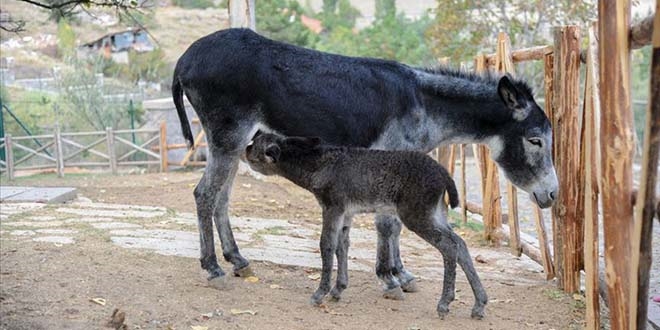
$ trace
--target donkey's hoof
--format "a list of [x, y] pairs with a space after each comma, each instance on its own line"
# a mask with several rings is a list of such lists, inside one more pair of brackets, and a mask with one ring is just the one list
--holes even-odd
[[319, 306], [322, 304], [324, 296], [323, 295], [319, 295], [315, 294], [310, 298], [310, 304], [313, 306]]
[[248, 265], [244, 267], [239, 269], [234, 270], [234, 275], [238, 277], [244, 277], [242, 278], [253, 276], [255, 275], [250, 266]]
[[444, 320], [445, 317], [449, 314], [449, 310], [448, 306], [440, 306], [440, 304], [437, 308], [437, 313], [440, 318]]
[[471, 316], [472, 319], [481, 320], [484, 318], [484, 309], [482, 308], [478, 308], [474, 307], [472, 311]]
[[416, 281], [414, 278], [408, 282], [404, 284], [401, 284], [401, 287], [404, 292], [417, 292], [418, 290], [417, 283], [416, 285]]
[[208, 281], [209, 286], [219, 290], [226, 290], [230, 289], [230, 286], [228, 282], [227, 276], [218, 276], [210, 279]]
[[405, 296], [403, 291], [401, 287], [394, 287], [396, 288], [388, 289], [384, 290], [383, 295], [384, 299], [399, 300], [404, 300]]
[[340, 300], [341, 298], [341, 294], [342, 292], [335, 287], [335, 288], [332, 289], [329, 294], [330, 296], [331, 301], [333, 301], [335, 302]]

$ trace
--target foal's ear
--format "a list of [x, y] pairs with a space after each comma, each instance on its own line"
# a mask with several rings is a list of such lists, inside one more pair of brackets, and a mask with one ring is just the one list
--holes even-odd
[[512, 111], [512, 115], [514, 119], [521, 121], [525, 119], [529, 113], [529, 109], [527, 106], [527, 100], [519, 89], [515, 87], [508, 75], [505, 75], [499, 80], [497, 90], [499, 95], [504, 104]]
[[257, 130], [257, 131], [251, 139], [251, 141], [253, 141], [261, 135], [264, 133], [260, 130]]
[[265, 161], [268, 163], [276, 163], [279, 159], [281, 152], [280, 148], [277, 144], [273, 143], [268, 146], [265, 150], [264, 155], [265, 153]]

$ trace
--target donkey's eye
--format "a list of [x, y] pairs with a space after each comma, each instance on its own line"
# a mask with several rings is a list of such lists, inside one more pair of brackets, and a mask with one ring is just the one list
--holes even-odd
[[541, 147], [542, 147], [542, 140], [539, 138], [532, 138], [528, 139], [528, 142], [536, 146]]

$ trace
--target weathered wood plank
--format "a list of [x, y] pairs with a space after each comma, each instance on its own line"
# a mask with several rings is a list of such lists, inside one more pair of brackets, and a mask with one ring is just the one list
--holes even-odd
[[632, 315], [630, 309], [632, 293], [631, 264], [630, 260], [633, 216], [633, 207], [630, 198], [633, 186], [632, 173], [632, 163], [634, 148], [634, 134], [632, 128], [632, 115], [630, 98], [630, 42], [629, 37], [630, 15], [630, 2], [626, 0], [599, 0], [599, 8], [599, 48], [599, 80], [601, 112], [601, 142], [602, 188], [601, 192], [603, 208], [605, 268], [608, 291], [611, 330], [629, 329], [636, 316]]
[[647, 321], [650, 267], [652, 262], [652, 244], [653, 218], [655, 214], [655, 185], [658, 181], [657, 169], [658, 165], [660, 148], [660, 1], [656, 1], [655, 19], [653, 31], [653, 48], [651, 68], [650, 97], [647, 108], [642, 157], [642, 169], [635, 213], [635, 218], [632, 243], [631, 268], [634, 272], [631, 276], [633, 281], [631, 291], [631, 315], [637, 315], [636, 319], [631, 319], [631, 330], [635, 324], [638, 329], [643, 329]]
[[160, 164], [160, 172], [168, 172], [168, 155], [167, 134], [166, 121], [161, 121], [160, 126], [159, 134], [159, 138]]
[[582, 206], [575, 203], [579, 198], [579, 180], [574, 179], [579, 170], [579, 144], [580, 132], [578, 119], [579, 109], [580, 28], [576, 26], [567, 26], [554, 29], [554, 82], [562, 82], [554, 84], [552, 112], [553, 125], [554, 159], [560, 185], [559, 189], [560, 193], [553, 207], [554, 226], [553, 239], [555, 254], [555, 268], [559, 287], [568, 292], [575, 292], [579, 290], [580, 269], [582, 264], [583, 248], [583, 215]]
[[598, 138], [599, 134], [597, 123], [600, 109], [598, 93], [598, 70], [596, 61], [597, 57], [597, 42], [595, 28], [595, 23], [589, 30], [589, 44], [587, 51], [585, 76], [586, 74], [583, 115], [581, 166], [584, 171], [581, 184], [585, 187], [584, 201], [585, 205], [584, 224], [584, 255], [586, 310], [586, 329], [591, 330], [600, 330], [599, 277], [599, 229], [598, 206], [598, 183], [599, 177]]

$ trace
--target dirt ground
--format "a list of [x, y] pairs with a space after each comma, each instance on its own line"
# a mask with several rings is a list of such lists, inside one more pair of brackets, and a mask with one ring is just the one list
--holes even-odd
[[[373, 272], [351, 271], [349, 287], [338, 302], [328, 302], [322, 307], [313, 307], [307, 302], [319, 282], [309, 279], [310, 269], [252, 261], [252, 266], [259, 279], [256, 283], [233, 277], [229, 279], [230, 290], [222, 291], [208, 287], [197, 259], [161, 255], [148, 251], [123, 249], [102, 237], [90, 235], [76, 244], [58, 246], [48, 243], [0, 239], [0, 329], [85, 329], [104, 328], [115, 308], [125, 313], [127, 329], [448, 329], [580, 329], [584, 312], [581, 300], [558, 292], [552, 283], [533, 285], [491, 280], [483, 280], [490, 299], [486, 318], [478, 322], [469, 318], [473, 297], [467, 283], [457, 282], [457, 301], [452, 304], [449, 316], [444, 321], [438, 318], [434, 310], [442, 287], [441, 273], [436, 280], [424, 280], [419, 283], [420, 292], [408, 294], [405, 301], [383, 300], [378, 282]], [[35, 186], [73, 186], [79, 188], [79, 194], [96, 202], [159, 206], [182, 212], [195, 212], [192, 190], [201, 176], [199, 172], [113, 176], [109, 175], [69, 174], [62, 180], [49, 175], [17, 179], [12, 185]], [[245, 176], [237, 176], [231, 201], [230, 215], [287, 219], [303, 222], [320, 222], [320, 212], [312, 195], [279, 178], [268, 178], [264, 181]], [[481, 244], [478, 233], [467, 234], [468, 247]], [[544, 275], [534, 272], [524, 272], [518, 278], [538, 280]], [[371, 217], [360, 217], [355, 225], [362, 227], [371, 227]], [[102, 306], [90, 301], [94, 297], [104, 297], [106, 305]], [[230, 271], [230, 265], [221, 260], [221, 267]], [[252, 314], [237, 311], [257, 312]]]

